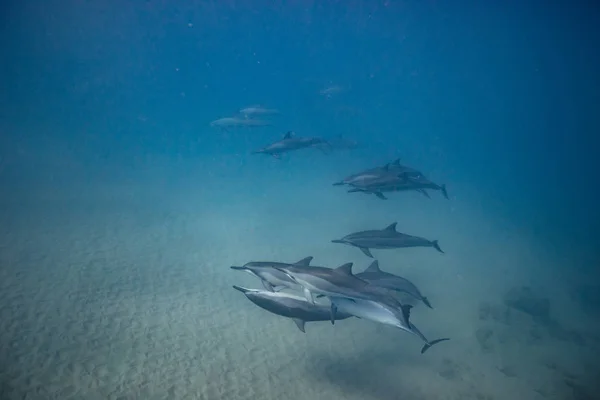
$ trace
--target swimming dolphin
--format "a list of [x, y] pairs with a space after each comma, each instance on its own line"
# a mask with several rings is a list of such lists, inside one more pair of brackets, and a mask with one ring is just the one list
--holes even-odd
[[431, 346], [443, 341], [449, 340], [449, 338], [443, 338], [431, 341], [426, 338], [415, 325], [410, 322], [410, 309], [413, 307], [409, 305], [403, 305], [391, 298], [363, 299], [340, 297], [329, 297], [332, 304], [332, 313], [336, 312], [333, 318], [337, 318], [337, 312], [342, 312], [353, 315], [359, 318], [393, 326], [417, 336], [425, 343], [421, 350], [421, 354], [425, 353]]
[[293, 264], [268, 261], [257, 261], [249, 262], [242, 266], [230, 266], [231, 269], [236, 270], [245, 271], [260, 279], [264, 288], [271, 292], [275, 292], [277, 287], [284, 288], [301, 289], [297, 284], [284, 273], [276, 268], [290, 265], [309, 266], [313, 258], [311, 255]]
[[374, 194], [379, 198], [384, 200], [388, 199], [382, 194], [386, 192], [409, 191], [416, 191], [429, 198], [430, 198], [429, 194], [421, 187], [414, 185], [410, 177], [410, 173], [404, 172], [398, 174], [394, 172], [389, 172], [375, 177], [371, 177], [367, 179], [356, 180], [348, 184], [353, 188], [347, 191], [350, 193], [358, 192]]
[[315, 147], [316, 148], [321, 145], [327, 144], [327, 141], [321, 138], [315, 137], [298, 137], [291, 131], [285, 134], [282, 139], [271, 144], [259, 150], [253, 152], [252, 154], [267, 154], [272, 156], [278, 158], [284, 153], [305, 148]]
[[249, 128], [258, 127], [264, 127], [272, 125], [268, 122], [254, 119], [239, 118], [235, 117], [227, 117], [225, 118], [221, 118], [210, 122], [210, 126], [213, 127], [219, 128], [223, 130], [228, 130], [232, 128], [241, 128], [245, 127]]
[[402, 164], [399, 158], [382, 166], [367, 169], [351, 175], [338, 182], [332, 184], [335, 186], [347, 184], [348, 185], [367, 185], [373, 181], [379, 179], [383, 176], [388, 176], [396, 178], [421, 174], [421, 172], [415, 169]]
[[397, 223], [393, 223], [384, 229], [380, 230], [369, 230], [352, 233], [338, 240], [332, 240], [333, 243], [338, 243], [350, 245], [359, 248], [363, 253], [369, 257], [374, 258], [369, 249], [387, 249], [411, 247], [432, 247], [444, 254], [440, 247], [437, 240], [431, 241], [417, 236], [413, 236], [397, 232], [396, 227]]
[[392, 290], [406, 293], [415, 298], [423, 302], [428, 308], [433, 308], [430, 303], [427, 297], [423, 296], [419, 289], [411, 282], [407, 279], [401, 277], [387, 272], [382, 271], [379, 267], [378, 261], [374, 260], [369, 267], [362, 272], [354, 274], [359, 278], [364, 280], [372, 284]]
[[[287, 293], [281, 292], [273, 292], [246, 288], [234, 285], [233, 288], [245, 294], [248, 299], [258, 306], [270, 312], [284, 317], [291, 318], [295, 323], [300, 331], [305, 332], [305, 323], [316, 321], [329, 321], [331, 318], [331, 306], [328, 304], [312, 304], [302, 297]], [[343, 320], [353, 316], [342, 311], [335, 314], [336, 320]]]
[[305, 297], [311, 304], [315, 303], [313, 295], [317, 295], [321, 294], [327, 296], [371, 299], [375, 295], [381, 294], [383, 291], [379, 288], [357, 277], [352, 274], [352, 267], [353, 263], [347, 263], [335, 269], [316, 266], [288, 265], [275, 268], [286, 274], [289, 278], [302, 287]]
[[246, 107], [239, 110], [240, 114], [247, 118], [251, 118], [255, 116], [263, 116], [278, 115], [279, 111], [275, 109], [266, 108], [259, 105], [254, 105], [252, 106]]

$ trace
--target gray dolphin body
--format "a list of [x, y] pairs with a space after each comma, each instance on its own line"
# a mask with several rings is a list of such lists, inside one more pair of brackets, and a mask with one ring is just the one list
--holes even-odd
[[352, 263], [348, 263], [334, 269], [316, 266], [312, 266], [290, 265], [276, 268], [289, 276], [289, 278], [302, 287], [306, 299], [313, 304], [315, 303], [313, 295], [322, 295], [326, 296], [370, 299], [374, 296], [382, 293], [381, 289], [357, 277], [352, 274]]
[[392, 162], [385, 164], [385, 165], [367, 169], [351, 175], [338, 182], [332, 184], [335, 186], [341, 185], [360, 186], [366, 186], [384, 178], [384, 177], [391, 178], [397, 178], [401, 177], [422, 174], [417, 170], [402, 164], [401, 165], [400, 159], [397, 159]]
[[266, 154], [278, 158], [282, 155], [281, 154], [306, 148], [318, 148], [322, 150], [324, 149], [320, 146], [328, 145], [327, 141], [321, 138], [315, 137], [298, 137], [292, 132], [287, 132], [282, 139], [267, 146], [259, 150], [253, 152], [253, 154]]
[[365, 271], [354, 275], [374, 285], [388, 289], [405, 293], [423, 302], [428, 308], [433, 308], [429, 301], [411, 281], [402, 277], [383, 271], [379, 268], [379, 264], [377, 260], [374, 260], [371, 264]]
[[292, 265], [305, 266], [309, 266], [313, 258], [314, 257], [306, 257], [294, 264], [269, 261], [257, 261], [249, 262], [242, 266], [231, 266], [230, 269], [244, 271], [260, 279], [264, 288], [271, 292], [275, 292], [277, 287], [281, 289], [286, 288], [301, 290], [300, 286], [293, 281], [288, 275], [276, 268]]
[[421, 350], [421, 355], [435, 344], [444, 341], [449, 340], [449, 338], [443, 338], [431, 341], [427, 339], [415, 325], [410, 322], [410, 309], [413, 307], [409, 305], [403, 305], [389, 298], [363, 299], [340, 297], [330, 297], [332, 304], [332, 313], [335, 312], [334, 318], [337, 318], [337, 312], [342, 312], [353, 315], [359, 318], [375, 322], [393, 326], [417, 336], [425, 343]]
[[278, 110], [264, 107], [257, 105], [246, 107], [239, 110], [239, 113], [245, 117], [250, 118], [257, 116], [267, 116], [278, 115], [280, 114]]
[[245, 127], [248, 128], [263, 127], [270, 126], [271, 123], [264, 121], [253, 119], [242, 118], [234, 117], [228, 117], [215, 120], [210, 123], [210, 126], [213, 127], [219, 128], [223, 130], [228, 130], [234, 128], [241, 128]]
[[393, 172], [388, 172], [374, 178], [348, 183], [353, 188], [347, 191], [350, 193], [359, 192], [373, 194], [379, 198], [384, 200], [388, 199], [382, 194], [388, 192], [409, 191], [416, 191], [429, 198], [430, 198], [429, 194], [424, 190], [429, 187], [421, 187], [413, 184], [411, 178], [405, 173], [398, 174]]
[[341, 239], [337, 240], [332, 240], [333, 243], [340, 243], [358, 247], [363, 253], [369, 257], [374, 258], [370, 251], [371, 248], [376, 249], [390, 249], [412, 247], [432, 247], [444, 254], [440, 247], [437, 240], [430, 240], [416, 236], [413, 236], [397, 232], [395, 222], [390, 225], [383, 230], [369, 230], [357, 232], [347, 235]]
[[[245, 294], [248, 299], [258, 306], [274, 314], [292, 319], [300, 330], [305, 333], [305, 322], [331, 321], [331, 306], [328, 304], [312, 304], [302, 297], [296, 296], [292, 294], [281, 292], [275, 292], [244, 288], [233, 285], [235, 289]], [[341, 313], [336, 313], [336, 320], [342, 320], [354, 316], [341, 310]]]

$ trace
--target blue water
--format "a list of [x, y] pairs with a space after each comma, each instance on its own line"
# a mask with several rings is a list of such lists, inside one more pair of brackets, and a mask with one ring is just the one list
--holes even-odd
[[[583, 399], [598, 396], [592, 372], [600, 367], [590, 356], [600, 347], [598, 264], [600, 214], [598, 210], [600, 105], [600, 9], [591, 2], [525, 2], [296, 1], [284, 2], [194, 1], [60, 2], [35, 0], [3, 3], [1, 15], [0, 110], [1, 257], [2, 357], [0, 398], [282, 398], [284, 383], [272, 381], [277, 368], [292, 368], [295, 391], [284, 398], [303, 399], [326, 393], [331, 398], [516, 398]], [[368, 261], [359, 251], [330, 245], [330, 240], [356, 230], [381, 228], [397, 220], [402, 231], [441, 240], [447, 259], [425, 251], [407, 253], [409, 262], [433, 263], [413, 276], [439, 289], [444, 320], [464, 321], [447, 328], [457, 340], [438, 345], [424, 357], [414, 358], [416, 344], [401, 349], [411, 362], [401, 366], [383, 355], [394, 350], [381, 348], [357, 370], [341, 365], [370, 350], [363, 346], [340, 357], [303, 354], [305, 346], [323, 346], [336, 354], [326, 326], [318, 336], [290, 343], [277, 341], [276, 323], [295, 329], [243, 301], [230, 288], [237, 276], [223, 270], [230, 265], [273, 256], [289, 262], [311, 254], [330, 264], [353, 261], [363, 269]], [[139, 301], [137, 314], [171, 312], [158, 297], [176, 293], [204, 306], [203, 313], [185, 308], [190, 321], [211, 326], [195, 339], [209, 343], [227, 329], [232, 342], [236, 332], [273, 323], [254, 339], [278, 342], [272, 351], [259, 352], [254, 375], [240, 367], [239, 345], [220, 341], [222, 352], [194, 358], [189, 364], [207, 365], [219, 356], [221, 368], [201, 378], [196, 373], [180, 381], [185, 349], [174, 345], [176, 323], [155, 324], [162, 336], [147, 340], [171, 350], [172, 359], [119, 381], [125, 372], [109, 367], [91, 382], [95, 369], [85, 365], [106, 349], [89, 345], [88, 333], [97, 340], [112, 327], [101, 322], [102, 292], [118, 305], [124, 298]], [[414, 193], [391, 193], [387, 202], [330, 185], [348, 174], [398, 158], [448, 187], [450, 201], [433, 191], [431, 201]], [[301, 136], [343, 137], [357, 141], [359, 148], [325, 153], [305, 149], [279, 159], [250, 153], [280, 138], [289, 130]], [[281, 112], [269, 127], [223, 131], [210, 126], [210, 121], [235, 115], [240, 108], [258, 104]], [[489, 302], [512, 311], [513, 319], [493, 322], [499, 326], [522, 326], [542, 338], [531, 348], [530, 337], [482, 326]], [[80, 332], [66, 323], [55, 323], [52, 335], [41, 328], [58, 308], [71, 315], [77, 310], [100, 328]], [[539, 303], [549, 302], [550, 314], [534, 315], [505, 299], [531, 286]], [[256, 316], [246, 328], [227, 323], [209, 311], [214, 303]], [[426, 376], [432, 387], [388, 384], [399, 373]], [[383, 327], [353, 323], [366, 335], [396, 338]], [[150, 354], [124, 342], [131, 372], [135, 368], [134, 354]], [[497, 343], [492, 351], [481, 344], [487, 328]], [[473, 291], [442, 283], [460, 276]], [[402, 251], [380, 257], [391, 263], [403, 261]], [[336, 330], [348, 348], [361, 341]], [[431, 315], [425, 327], [446, 334]], [[329, 97], [318, 92], [334, 85], [343, 89]], [[321, 370], [318, 357], [338, 360]], [[499, 291], [483, 300], [480, 287]], [[496, 365], [502, 357], [512, 358], [512, 367]], [[232, 374], [220, 384], [215, 383], [228, 368]], [[115, 307], [114, 321], [128, 313]], [[134, 323], [125, 333], [141, 336]], [[60, 342], [46, 346], [48, 334]], [[488, 375], [475, 373], [493, 364]], [[200, 293], [218, 286], [211, 296]]]

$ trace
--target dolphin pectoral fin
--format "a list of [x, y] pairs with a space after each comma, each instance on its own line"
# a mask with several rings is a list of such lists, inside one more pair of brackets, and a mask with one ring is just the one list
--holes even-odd
[[271, 284], [265, 280], [261, 280], [263, 286], [266, 290], [271, 292], [275, 292], [275, 290], [272, 284]]
[[292, 318], [292, 319], [298, 328], [301, 332], [306, 333], [305, 330], [305, 321], [301, 319], [297, 318]]
[[305, 297], [308, 302], [314, 305], [315, 303], [314, 299], [313, 298], [312, 294], [309, 289], [305, 288], [304, 287], [303, 292]]
[[442, 192], [442, 193], [446, 199], [450, 199], [449, 198], [446, 188], [446, 186], [447, 185], [443, 184], [441, 186], [440, 184], [440, 189]]
[[450, 340], [450, 338], [442, 338], [440, 339], [434, 340], [427, 343], [423, 346], [421, 350], [421, 354], [423, 354], [431, 347], [436, 344], [441, 342]]
[[433, 240], [432, 242], [431, 240], [431, 244], [438, 252], [439, 250], [439, 252], [444, 254], [445, 253], [440, 247], [437, 240]]
[[325, 297], [325, 295], [321, 294], [319, 294], [314, 297], [317, 298], [317, 299]]
[[432, 309], [433, 309], [433, 308], [430, 303], [427, 297], [423, 296], [421, 299], [424, 304], [428, 307]]
[[371, 258], [375, 258], [373, 256], [368, 248], [360, 247], [360, 250], [367, 256]]
[[387, 198], [382, 194], [384, 193], [378, 192], [374, 192], [375, 196], [383, 200], [387, 200]]
[[335, 324], [335, 320], [337, 311], [337, 307], [332, 301], [331, 306], [331, 322], [333, 326]]
[[420, 193], [426, 197], [430, 199], [431, 198], [429, 194], [423, 189], [416, 189], [416, 191]]

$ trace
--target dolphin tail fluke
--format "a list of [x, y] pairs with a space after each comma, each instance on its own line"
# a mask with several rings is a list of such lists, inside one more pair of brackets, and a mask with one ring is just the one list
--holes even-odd
[[430, 303], [427, 297], [422, 297], [422, 300], [425, 305], [430, 308], [433, 309], [433, 308]]
[[422, 189], [417, 189], [417, 192], [421, 193], [421, 194], [430, 199], [431, 198], [429, 194], [426, 190]]
[[440, 187], [443, 195], [444, 195], [445, 198], [449, 200], [449, 197], [447, 191], [445, 183], [444, 185], [443, 183]]
[[438, 241], [439, 240], [435, 240], [431, 242], [433, 247], [438, 251], [441, 253], [445, 253], [440, 247]]
[[250, 290], [236, 285], [233, 285], [233, 288], [245, 294], [246, 293]]
[[423, 354], [431, 347], [436, 344], [441, 342], [451, 340], [448, 338], [443, 338], [435, 340], [434, 340], [427, 343], [423, 346], [421, 350], [421, 354]]

